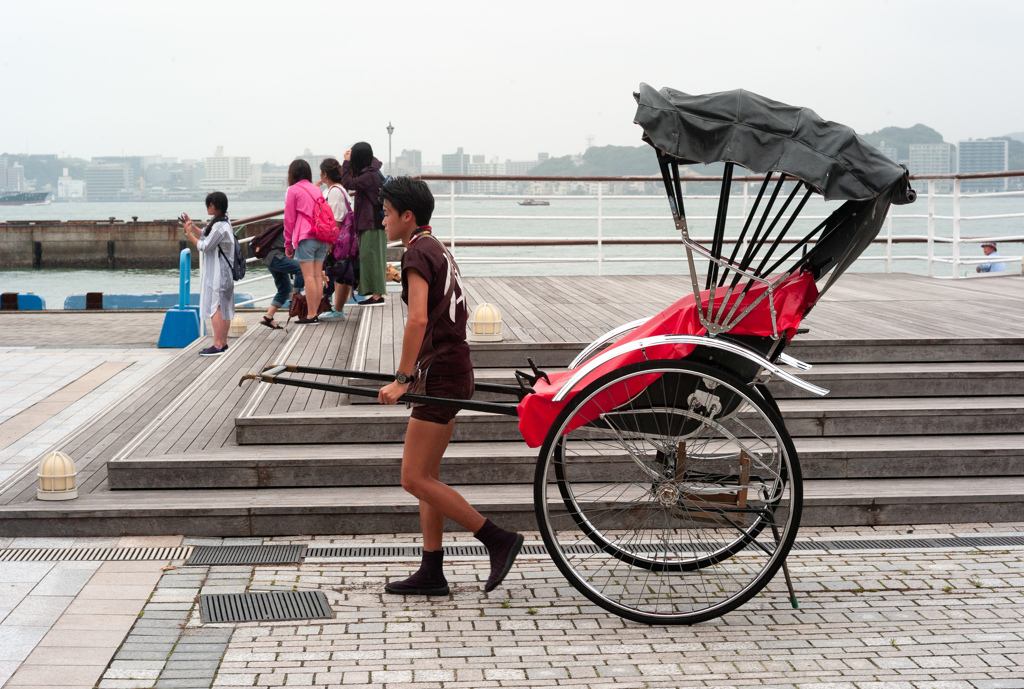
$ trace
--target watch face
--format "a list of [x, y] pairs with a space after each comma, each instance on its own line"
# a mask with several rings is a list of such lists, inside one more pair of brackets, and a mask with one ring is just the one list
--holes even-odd
[[409, 376], [401, 372], [397, 372], [395, 377], [396, 381], [402, 384], [408, 383], [410, 380]]

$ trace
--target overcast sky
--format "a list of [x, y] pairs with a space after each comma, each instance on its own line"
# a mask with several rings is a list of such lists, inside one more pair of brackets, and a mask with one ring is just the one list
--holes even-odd
[[368, 140], [381, 160], [387, 160], [387, 123], [394, 123], [393, 150], [420, 148], [425, 164], [461, 146], [469, 153], [516, 160], [534, 159], [540, 150], [555, 156], [584, 151], [589, 134], [596, 145], [639, 145], [632, 93], [641, 81], [694, 94], [744, 88], [783, 102], [811, 108], [864, 134], [891, 125], [928, 124], [950, 141], [1024, 131], [1024, 2], [991, 0], [838, 3], [817, 1], [529, 2], [306, 2], [226, 1], [48, 2], [3, 0], [0, 28], [0, 151], [89, 157], [101, 155], [156, 155], [200, 159], [222, 144], [226, 155], [249, 155], [254, 162], [286, 163], [306, 149], [339, 155], [355, 141]]

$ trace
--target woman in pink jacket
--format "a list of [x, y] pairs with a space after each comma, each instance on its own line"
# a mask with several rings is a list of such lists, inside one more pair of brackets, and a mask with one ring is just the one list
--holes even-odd
[[299, 262], [305, 284], [305, 293], [307, 313], [306, 318], [299, 318], [297, 322], [301, 324], [318, 324], [317, 311], [322, 298], [323, 286], [322, 280], [323, 264], [331, 245], [313, 238], [313, 216], [315, 209], [315, 199], [323, 196], [320, 189], [312, 184], [311, 168], [306, 160], [298, 159], [292, 162], [288, 171], [288, 189], [286, 197], [284, 220], [285, 252], [289, 258], [294, 258]]

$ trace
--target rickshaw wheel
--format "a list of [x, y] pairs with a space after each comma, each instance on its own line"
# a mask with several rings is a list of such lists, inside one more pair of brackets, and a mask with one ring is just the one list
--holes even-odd
[[542, 535], [555, 564], [577, 590], [602, 608], [632, 620], [652, 624], [691, 624], [720, 616], [741, 605], [762, 590], [780, 568], [796, 537], [802, 502], [802, 481], [795, 447], [771, 400], [728, 372], [701, 363], [671, 360], [641, 362], [607, 373], [574, 396], [555, 419], [541, 448], [535, 480], [535, 508]]

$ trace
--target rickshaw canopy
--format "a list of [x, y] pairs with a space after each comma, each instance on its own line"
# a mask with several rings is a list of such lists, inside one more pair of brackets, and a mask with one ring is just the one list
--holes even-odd
[[737, 90], [694, 96], [668, 87], [657, 90], [643, 82], [634, 96], [638, 104], [634, 122], [644, 130], [643, 140], [683, 164], [733, 162], [755, 173], [782, 172], [802, 180], [828, 200], [858, 201], [876, 198], [902, 179], [902, 183], [891, 201], [897, 204], [912, 202], [913, 197], [907, 198], [907, 171], [858, 137], [851, 127], [823, 119], [810, 109], [787, 105], [745, 90]]

